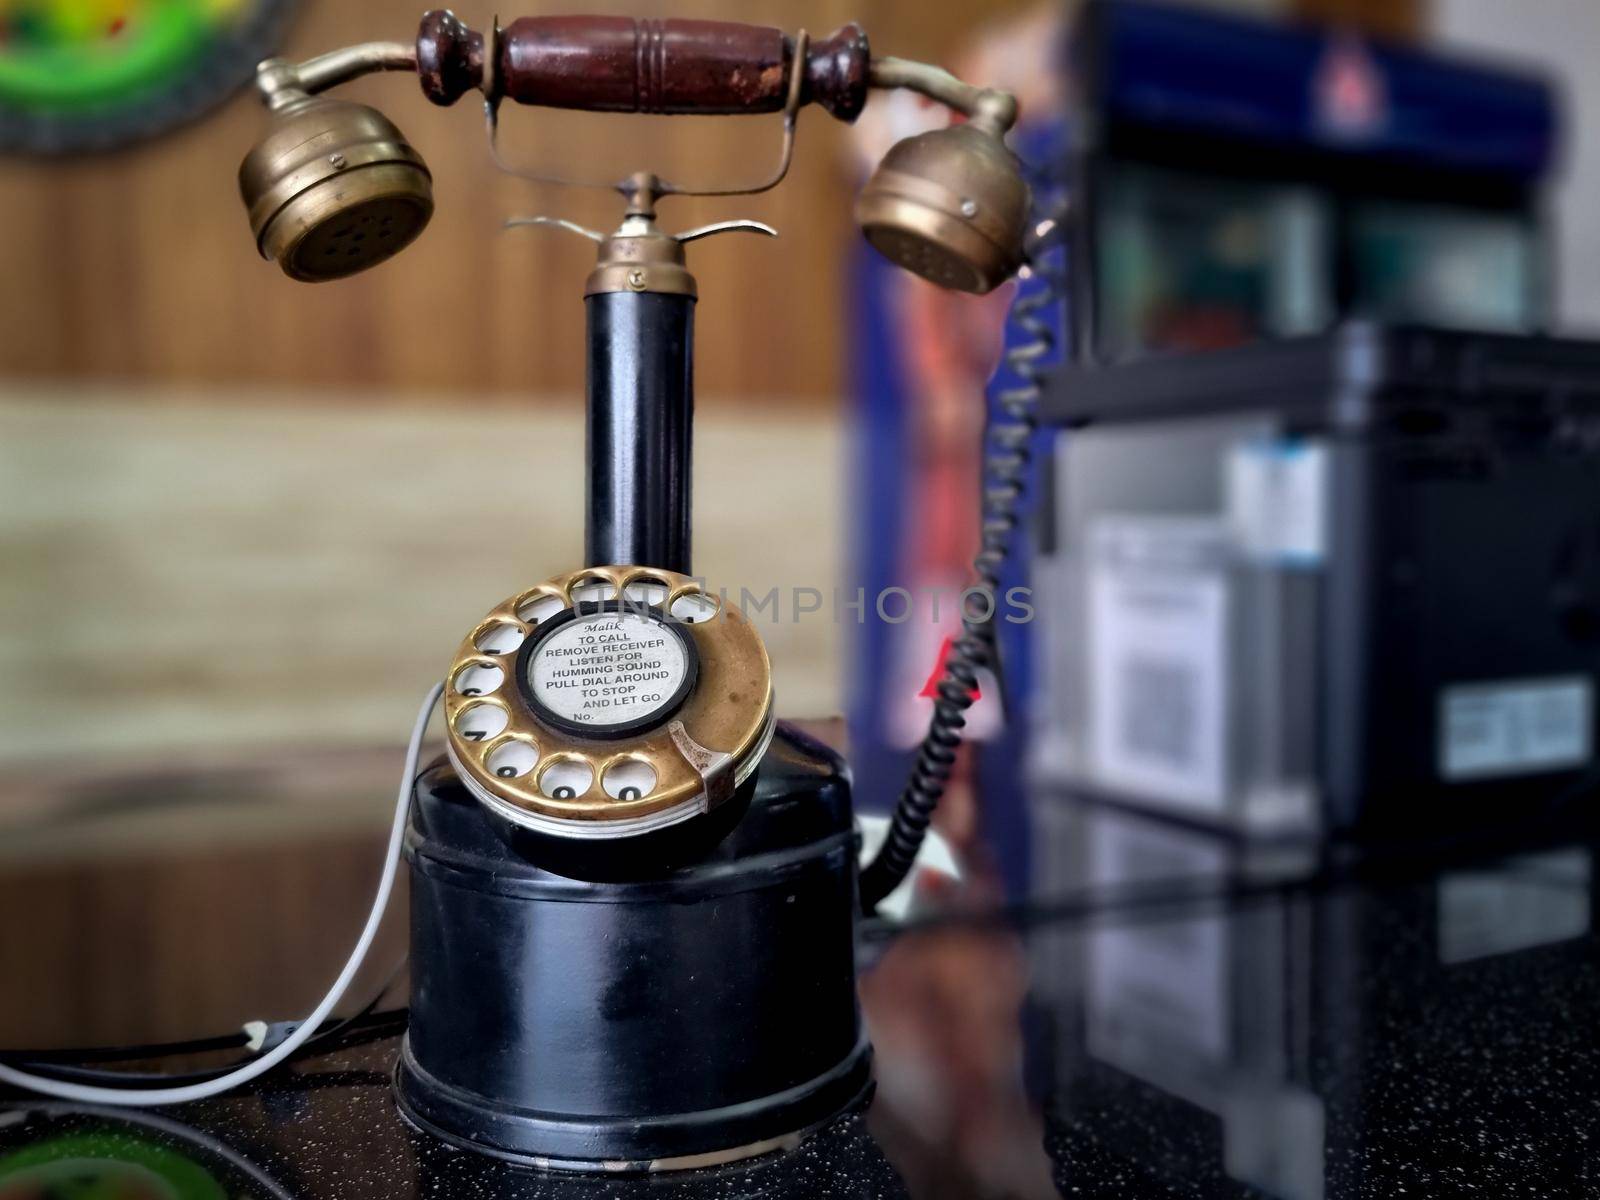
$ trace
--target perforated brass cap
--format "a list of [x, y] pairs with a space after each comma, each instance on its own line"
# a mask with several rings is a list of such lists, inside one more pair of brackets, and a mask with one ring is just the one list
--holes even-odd
[[301, 98], [270, 113], [268, 131], [243, 160], [239, 173], [240, 190], [260, 252], [297, 280], [315, 282], [341, 278], [378, 264], [409, 244], [423, 230], [433, 211], [431, 176], [421, 156], [383, 114], [370, 107], [323, 96]]
[[858, 197], [855, 216], [869, 242], [888, 259], [939, 286], [972, 293], [988, 292], [1011, 276], [1021, 264], [1030, 192], [1001, 138], [970, 123], [909, 137], [893, 146]]
[[650, 833], [708, 812], [729, 800], [757, 766], [773, 735], [771, 668], [759, 635], [747, 619], [686, 576], [654, 569], [605, 567], [559, 575], [496, 606], [463, 642], [451, 665], [446, 692], [447, 752], [466, 786], [483, 804], [514, 824], [551, 836], [582, 839], [624, 838]]

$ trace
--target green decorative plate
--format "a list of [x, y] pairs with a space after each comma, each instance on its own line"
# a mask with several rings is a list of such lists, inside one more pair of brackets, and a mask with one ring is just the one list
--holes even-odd
[[143, 1138], [115, 1132], [85, 1132], [52, 1139], [0, 1157], [0, 1200], [228, 1200], [228, 1194], [215, 1176], [182, 1153]]
[[256, 62], [272, 53], [293, 0], [0, 0], [0, 150], [52, 154], [113, 148], [159, 132], [203, 113], [252, 77]]

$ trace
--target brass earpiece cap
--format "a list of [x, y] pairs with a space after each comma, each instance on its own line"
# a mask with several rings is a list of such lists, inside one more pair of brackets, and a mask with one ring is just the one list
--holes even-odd
[[937, 285], [966, 292], [986, 293], [1010, 277], [1023, 262], [1023, 241], [1030, 196], [1013, 157], [1000, 138], [970, 123], [909, 137], [892, 147], [856, 200], [856, 218], [869, 242], [888, 259]]
[[433, 213], [431, 176], [421, 156], [383, 114], [367, 106], [320, 96], [295, 101], [272, 112], [268, 130], [243, 160], [239, 173], [240, 190], [262, 256], [276, 261], [291, 278], [313, 282], [343, 278], [387, 259], [418, 236]]

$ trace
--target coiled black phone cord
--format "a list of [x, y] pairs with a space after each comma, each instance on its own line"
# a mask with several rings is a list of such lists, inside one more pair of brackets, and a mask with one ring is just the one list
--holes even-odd
[[982, 481], [981, 547], [972, 564], [976, 580], [963, 599], [987, 595], [986, 612], [977, 615], [963, 602], [962, 632], [948, 651], [928, 727], [909, 777], [896, 805], [886, 841], [860, 875], [861, 905], [868, 914], [907, 877], [953, 771], [981, 668], [996, 666], [997, 649], [992, 618], [997, 608], [1001, 572], [1011, 552], [1025, 490], [1047, 359], [1058, 344], [1049, 309], [1060, 301], [1066, 272], [1047, 260], [1048, 252], [1065, 234], [1064, 212], [1036, 219], [1026, 243], [1029, 276], [1043, 281], [1040, 287], [1016, 298], [1007, 322], [1025, 337], [1004, 354], [1004, 365], [1023, 382], [996, 393], [994, 418], [988, 423]]

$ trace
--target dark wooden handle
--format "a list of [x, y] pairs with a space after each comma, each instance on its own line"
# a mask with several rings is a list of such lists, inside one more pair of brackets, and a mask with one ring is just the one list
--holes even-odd
[[[490, 82], [499, 95], [527, 104], [598, 111], [717, 115], [774, 112], [786, 106], [795, 45], [780, 29], [728, 22], [595, 16], [534, 17], [515, 20], [501, 32], [492, 73], [486, 57], [486, 39], [444, 9], [426, 14], [417, 39], [418, 66], [425, 94], [436, 103], [447, 105]], [[865, 104], [870, 54], [867, 37], [852, 23], [809, 45], [804, 66], [801, 102], [819, 104], [839, 119], [853, 121]]]

